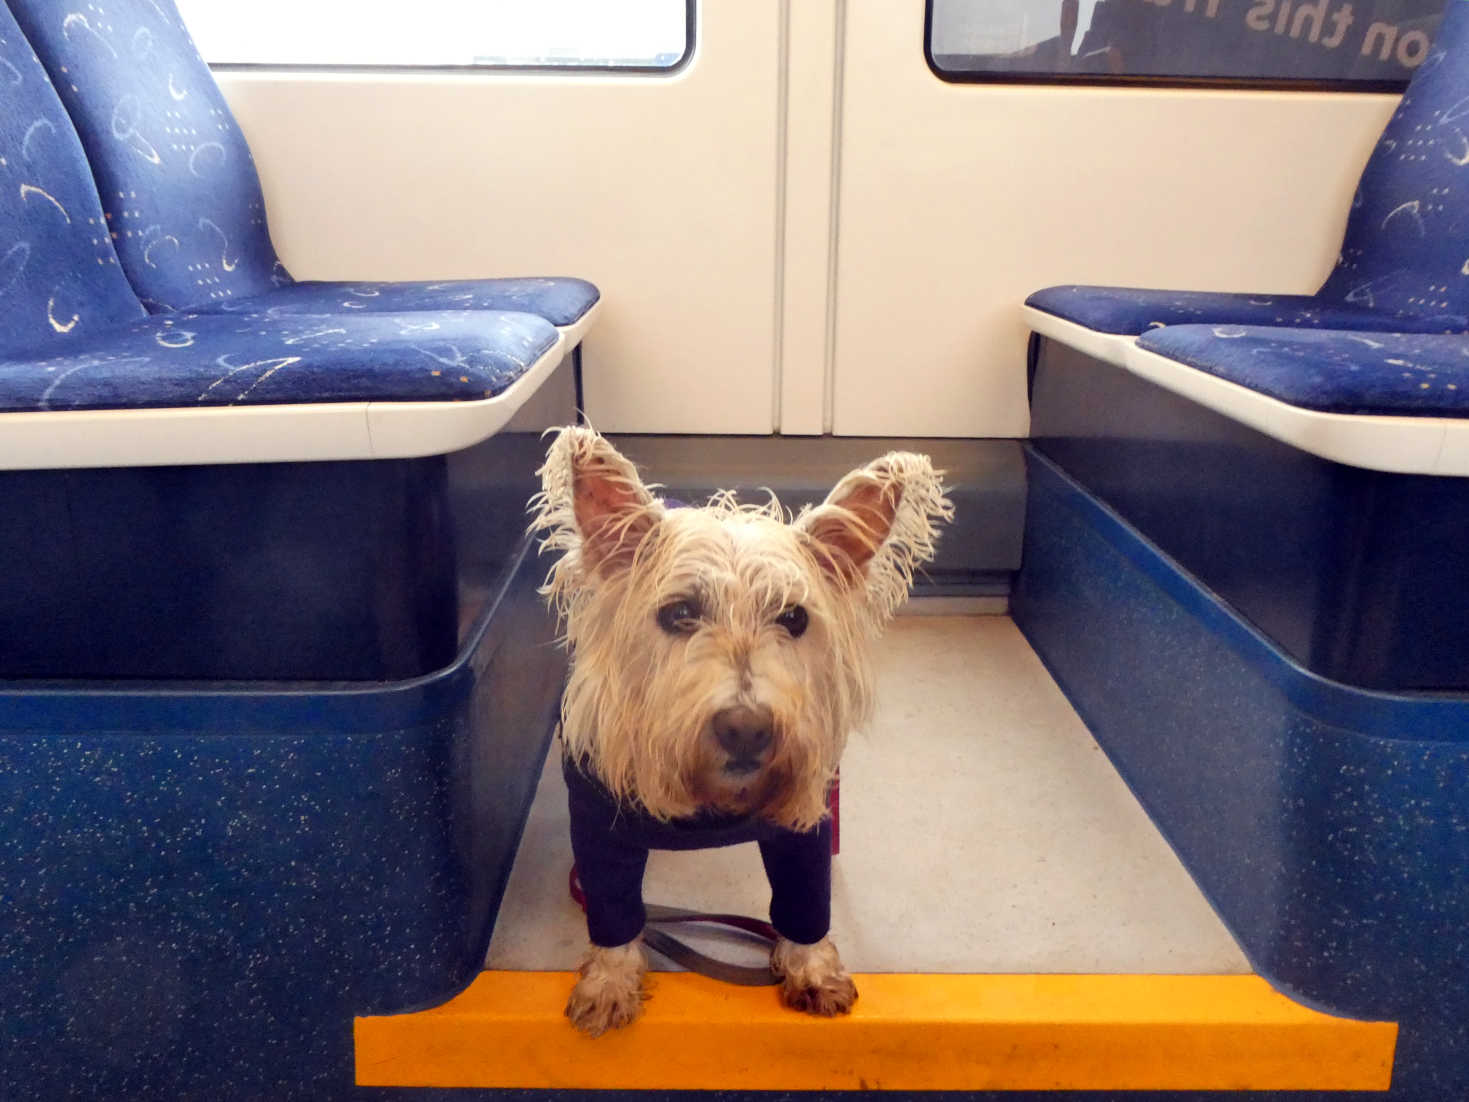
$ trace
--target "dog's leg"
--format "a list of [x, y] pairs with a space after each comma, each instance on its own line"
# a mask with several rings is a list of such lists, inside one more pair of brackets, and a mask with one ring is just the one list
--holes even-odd
[[[780, 832], [759, 841], [761, 856], [772, 891], [771, 922], [781, 934], [772, 952], [771, 969], [781, 981], [781, 1000], [790, 1008], [820, 1016], [833, 1016], [849, 1012], [857, 997], [857, 988], [842, 964], [839, 953], [827, 933], [830, 923], [831, 869], [831, 821], [829, 817], [805, 833]], [[795, 934], [801, 941], [792, 940], [787, 934]]]
[[771, 968], [782, 981], [781, 992], [782, 1002], [790, 1008], [815, 1015], [831, 1017], [849, 1012], [857, 998], [857, 987], [844, 967], [834, 943], [828, 937], [807, 946], [781, 937], [772, 952]]
[[641, 936], [626, 944], [610, 948], [593, 946], [580, 968], [578, 979], [564, 1012], [578, 1029], [592, 1037], [598, 1036], [610, 1029], [628, 1025], [640, 1015], [644, 999], [643, 978], [647, 967]]

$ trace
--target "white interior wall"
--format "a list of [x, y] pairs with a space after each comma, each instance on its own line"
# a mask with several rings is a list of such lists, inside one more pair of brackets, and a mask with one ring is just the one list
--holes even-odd
[[299, 278], [427, 278], [566, 274], [593, 280], [603, 291], [604, 308], [585, 345], [586, 404], [599, 429], [624, 432], [769, 433], [774, 428], [779, 50], [782, 20], [781, 0], [721, 0], [701, 6], [694, 57], [672, 75], [226, 71], [219, 80], [251, 144], [262, 176], [274, 239], [287, 267]]
[[257, 154], [278, 248], [300, 278], [424, 278], [527, 274], [578, 274], [602, 286], [606, 306], [586, 345], [587, 406], [597, 426], [615, 432], [977, 436], [1025, 435], [1023, 296], [1050, 282], [1096, 282], [1284, 292], [1311, 289], [1330, 265], [1357, 173], [1395, 101], [1394, 96], [946, 84], [924, 62], [922, 7], [875, 0], [701, 0], [694, 59], [674, 76], [613, 75], [224, 72], [220, 80]]
[[878, 0], [848, 0], [844, 37], [833, 412], [833, 430], [845, 435], [1024, 436], [1028, 430], [1024, 357], [1027, 332], [1017, 309], [1028, 292], [1058, 282], [1282, 292], [1314, 290], [1334, 259], [1358, 173], [1397, 99], [1384, 95], [944, 83], [930, 71], [924, 57], [922, 13]]

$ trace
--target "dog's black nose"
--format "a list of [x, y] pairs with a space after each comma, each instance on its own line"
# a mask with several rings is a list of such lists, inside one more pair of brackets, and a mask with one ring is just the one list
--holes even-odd
[[713, 719], [714, 734], [721, 747], [735, 759], [747, 761], [756, 758], [770, 745], [772, 738], [770, 714], [765, 711], [738, 706], [718, 712]]

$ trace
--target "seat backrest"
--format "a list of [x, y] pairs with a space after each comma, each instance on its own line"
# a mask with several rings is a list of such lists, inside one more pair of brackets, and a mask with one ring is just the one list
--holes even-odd
[[45, 356], [68, 339], [146, 316], [120, 267], [83, 149], [49, 78], [7, 9], [0, 5], [0, 318], [0, 355], [36, 352]]
[[1411, 81], [1367, 163], [1354, 196], [1338, 261], [1318, 293], [1324, 298], [1392, 312], [1419, 315], [1469, 315], [1469, 178], [1469, 3], [1450, 0], [1428, 54]]
[[279, 263], [268, 233], [263, 196], [251, 153], [209, 70], [197, 52], [172, 0], [110, 0], [104, 5], [64, 5], [52, 0], [8, 0], [10, 7], [55, 84], [85, 148], [126, 275], [143, 304], [155, 312], [259, 293], [291, 280]]

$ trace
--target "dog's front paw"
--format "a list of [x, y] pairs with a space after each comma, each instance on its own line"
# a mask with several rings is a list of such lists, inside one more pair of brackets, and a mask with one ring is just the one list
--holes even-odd
[[608, 1030], [628, 1025], [640, 1015], [644, 999], [643, 980], [646, 962], [640, 939], [614, 948], [594, 947], [580, 968], [580, 977], [572, 991], [564, 1012], [576, 1028], [592, 1037], [597, 1037]]
[[779, 940], [772, 954], [772, 969], [781, 980], [781, 999], [786, 1006], [805, 1013], [828, 1017], [848, 1013], [857, 999], [857, 988], [842, 964], [836, 948], [828, 937], [814, 944], [804, 945], [784, 939]]

